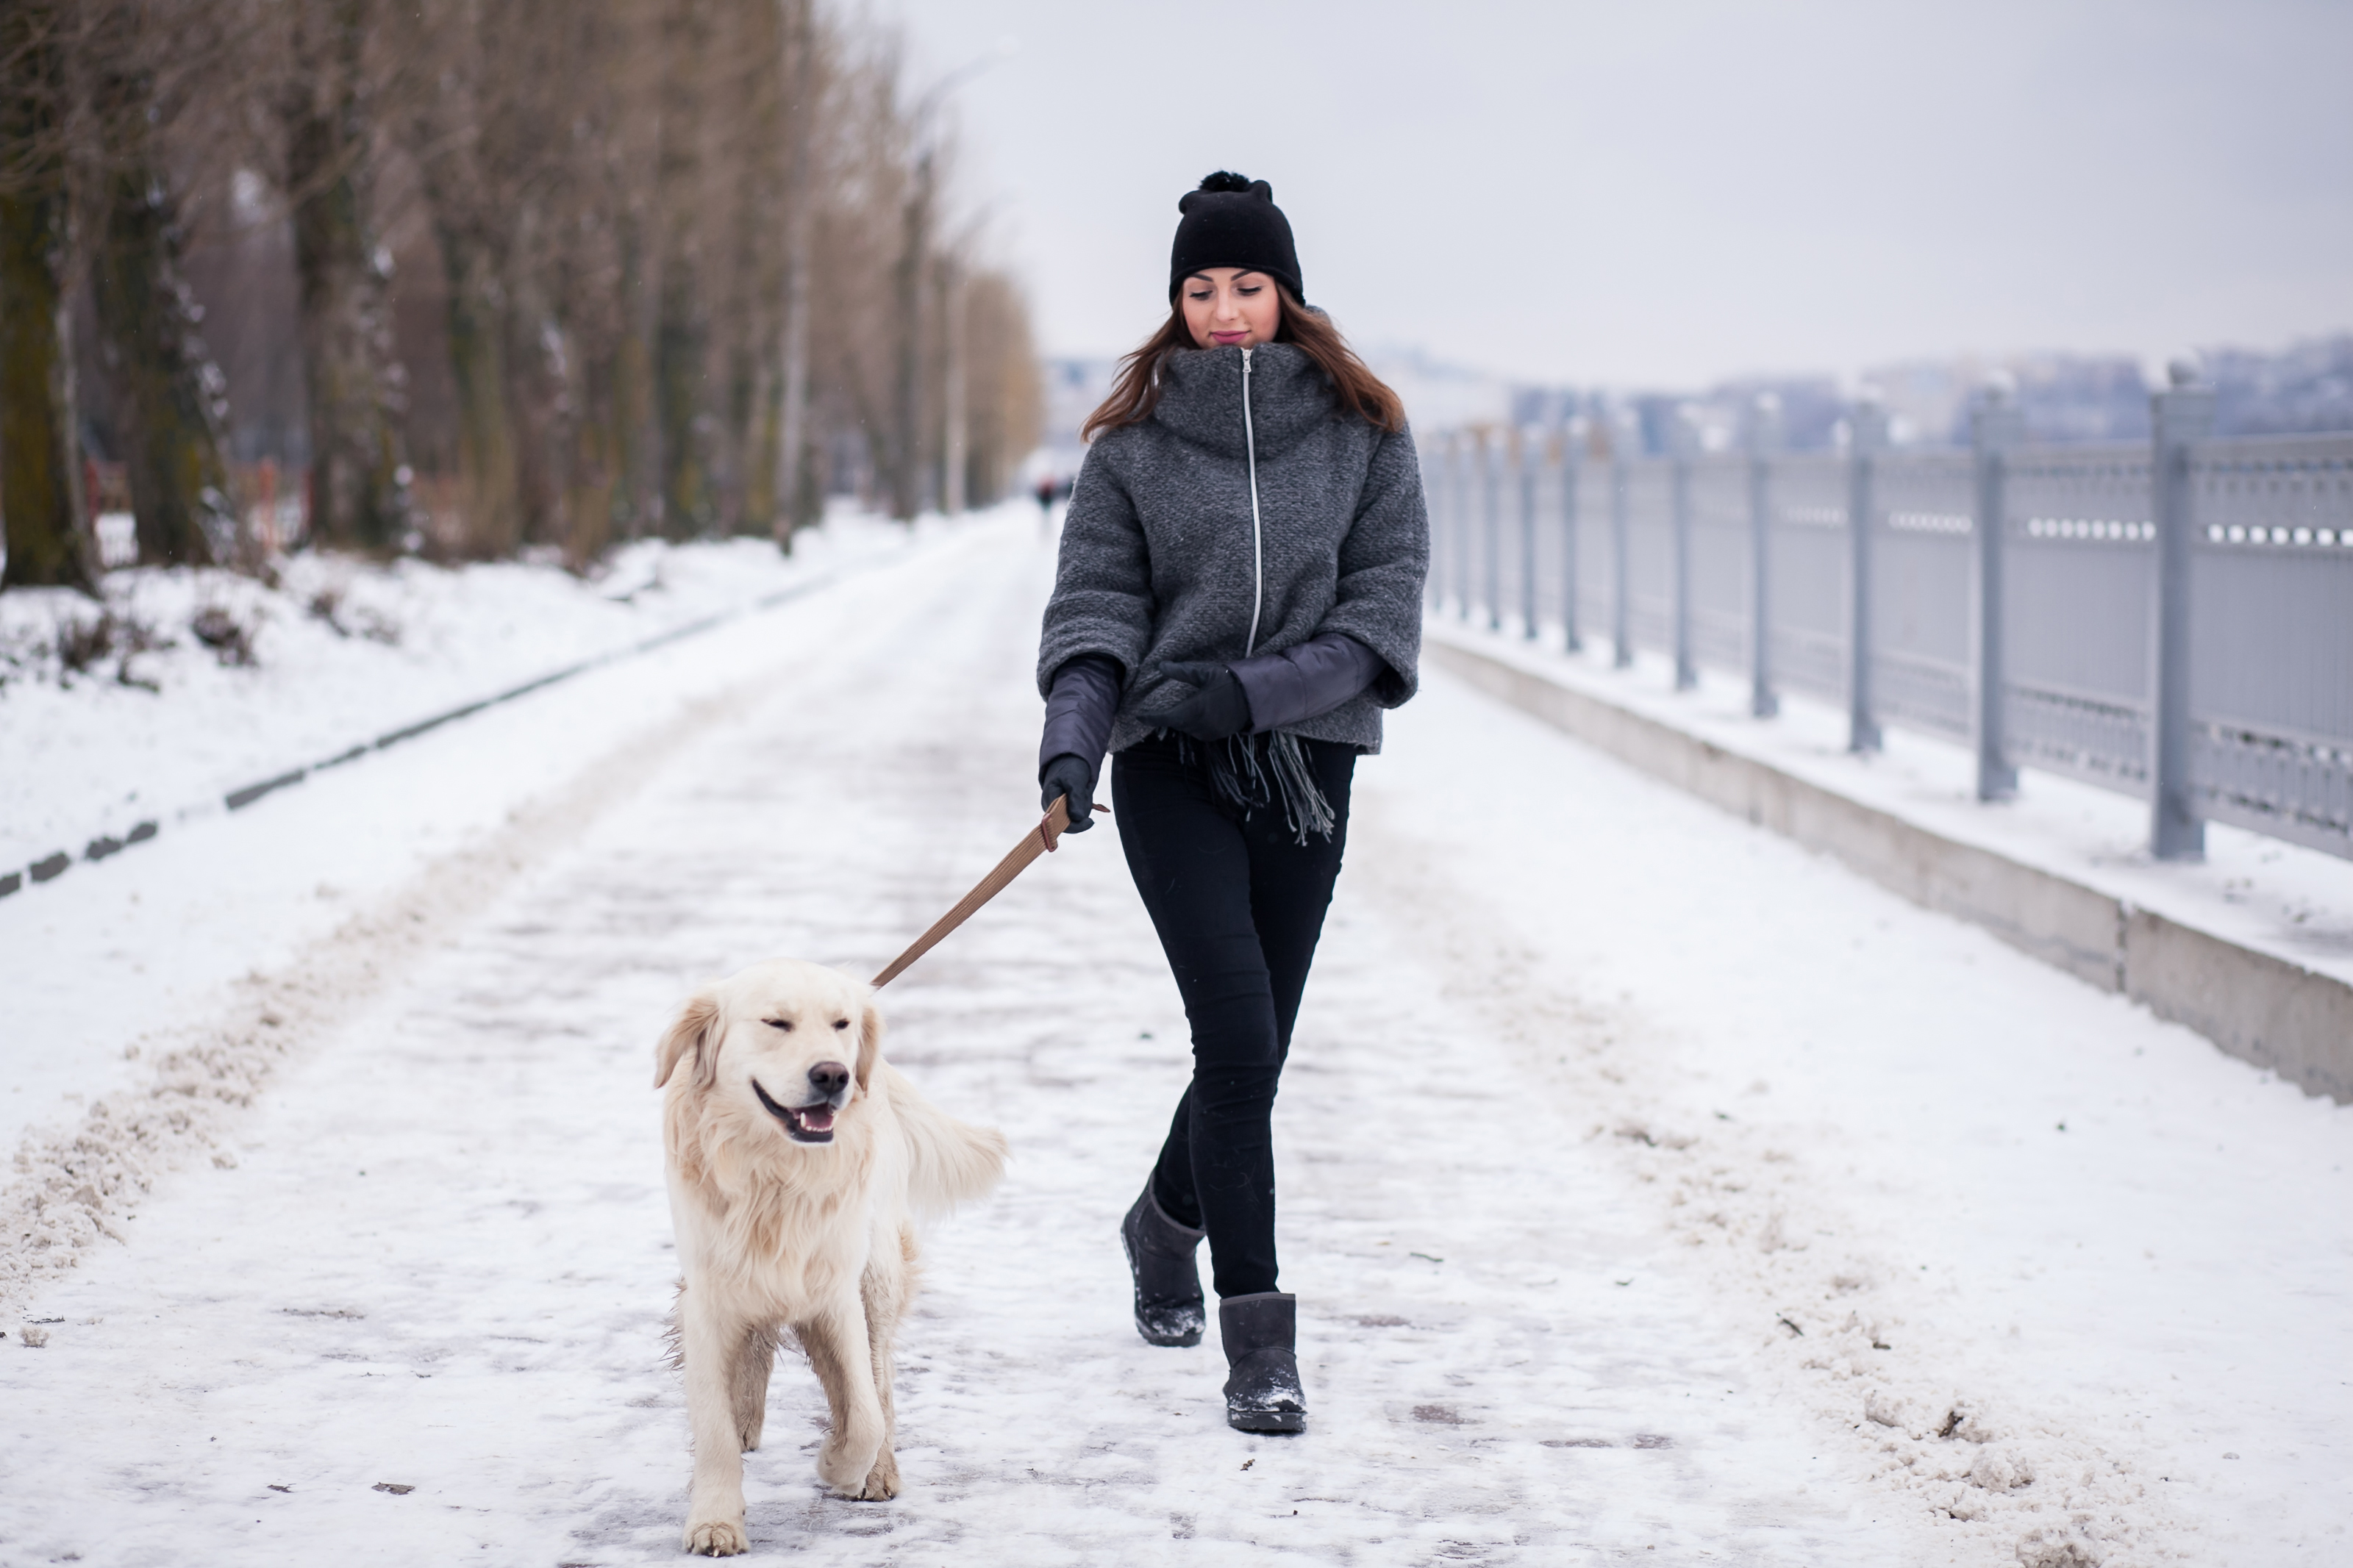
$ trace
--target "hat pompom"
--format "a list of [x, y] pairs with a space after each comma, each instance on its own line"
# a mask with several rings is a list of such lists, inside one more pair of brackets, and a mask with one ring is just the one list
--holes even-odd
[[1197, 195], [1206, 194], [1239, 194], [1252, 195], [1271, 203], [1272, 199], [1271, 184], [1262, 180], [1254, 181], [1236, 173], [1222, 170], [1214, 172], [1203, 178], [1195, 191], [1187, 193], [1179, 201], [1179, 214], [1189, 212]]

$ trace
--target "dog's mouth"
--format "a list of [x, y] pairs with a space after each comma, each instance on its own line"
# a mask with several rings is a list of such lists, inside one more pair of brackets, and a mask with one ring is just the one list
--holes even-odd
[[807, 1143], [828, 1143], [833, 1140], [837, 1108], [828, 1100], [796, 1108], [783, 1105], [770, 1097], [754, 1078], [751, 1085], [764, 1108], [783, 1124], [793, 1141]]

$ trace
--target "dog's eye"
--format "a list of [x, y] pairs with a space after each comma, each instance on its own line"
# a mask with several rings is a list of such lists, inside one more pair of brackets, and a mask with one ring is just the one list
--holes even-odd
[[848, 1019], [836, 1019], [831, 1026], [837, 1030], [842, 1030], [848, 1028]]
[[795, 1027], [793, 1023], [790, 1019], [770, 1018], [763, 1021], [769, 1026], [789, 1033]]

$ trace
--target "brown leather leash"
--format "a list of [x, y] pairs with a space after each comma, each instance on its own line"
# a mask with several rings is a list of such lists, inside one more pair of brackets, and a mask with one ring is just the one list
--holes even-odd
[[[1027, 834], [1008, 855], [961, 900], [874, 978], [871, 984], [877, 990], [899, 975], [1006, 888], [1040, 855], [1056, 851], [1060, 837], [1069, 828], [1068, 796], [1058, 797], [1038, 826]], [[1093, 810], [1108, 814], [1109, 807], [1097, 804]]]

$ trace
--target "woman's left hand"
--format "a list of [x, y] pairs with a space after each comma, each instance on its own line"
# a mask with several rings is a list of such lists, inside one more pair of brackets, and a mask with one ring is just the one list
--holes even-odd
[[1191, 688], [1172, 708], [1143, 716], [1145, 721], [1181, 732], [1199, 741], [1216, 741], [1250, 731], [1251, 723], [1248, 697], [1240, 680], [1228, 666], [1217, 662], [1170, 662], [1156, 667], [1159, 675]]

